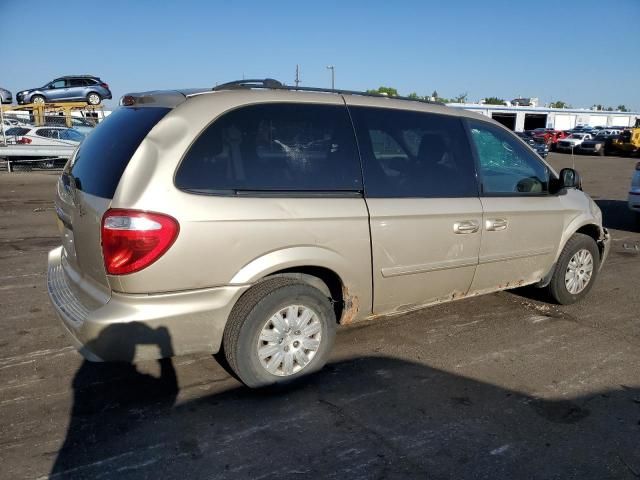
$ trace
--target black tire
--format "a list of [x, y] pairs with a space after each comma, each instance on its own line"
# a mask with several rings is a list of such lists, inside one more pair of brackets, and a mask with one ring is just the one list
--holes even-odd
[[[86, 100], [89, 105], [98, 105], [102, 102], [102, 98], [98, 93], [94, 92], [90, 92], [86, 97]], [[95, 101], [95, 98], [97, 98], [97, 101]]]
[[41, 100], [41, 103], [45, 103], [46, 101], [45, 97], [41, 95], [34, 95], [31, 99], [31, 103], [33, 103], [35, 104], [40, 102]]
[[[321, 369], [325, 364], [332, 349], [335, 337], [336, 323], [335, 313], [329, 298], [315, 287], [295, 279], [276, 277], [262, 281], [243, 294], [231, 312], [223, 336], [223, 352], [228, 365], [243, 383], [252, 388], [264, 387], [270, 385], [288, 383]], [[300, 370], [285, 377], [273, 374], [263, 367], [258, 356], [258, 344], [261, 332], [267, 321], [278, 311], [292, 304], [305, 306], [315, 312], [321, 326], [321, 338], [319, 347], [312, 359]]]
[[[596, 280], [600, 264], [600, 254], [596, 243], [592, 237], [584, 234], [576, 233], [567, 242], [561, 253], [557, 263], [551, 280], [547, 288], [549, 294], [553, 300], [560, 304], [565, 305], [576, 303], [588, 294]], [[571, 293], [568, 289], [565, 282], [565, 278], [571, 258], [578, 252], [583, 249], [588, 251], [591, 254], [593, 262], [591, 277], [585, 287], [577, 293]]]

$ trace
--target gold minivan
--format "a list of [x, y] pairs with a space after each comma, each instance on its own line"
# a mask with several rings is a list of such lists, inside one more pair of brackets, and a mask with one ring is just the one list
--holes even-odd
[[525, 285], [545, 287], [553, 300], [564, 305], [579, 300], [591, 289], [610, 245], [597, 205], [580, 188], [579, 174], [569, 168], [557, 173], [513, 133], [486, 117], [438, 104], [355, 92], [289, 87], [272, 80], [232, 82], [207, 91], [162, 91], [125, 95], [117, 109], [81, 144], [59, 178], [55, 205], [63, 245], [49, 253], [48, 288], [52, 303], [70, 337], [86, 358], [97, 361], [153, 359], [196, 352], [220, 353], [236, 376], [251, 388], [285, 382], [322, 368], [330, 353], [337, 325], [415, 310], [433, 304]]

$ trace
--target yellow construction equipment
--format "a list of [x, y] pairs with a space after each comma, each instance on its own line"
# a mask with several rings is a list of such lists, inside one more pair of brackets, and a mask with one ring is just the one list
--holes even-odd
[[640, 153], [640, 126], [638, 126], [626, 129], [616, 138], [613, 139], [611, 143], [611, 150], [615, 152], [619, 152], [625, 155], [632, 155]]

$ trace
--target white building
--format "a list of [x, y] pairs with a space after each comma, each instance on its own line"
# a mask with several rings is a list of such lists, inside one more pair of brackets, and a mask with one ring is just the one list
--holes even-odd
[[478, 104], [468, 104], [452, 103], [447, 105], [456, 108], [462, 108], [479, 113], [494, 119], [509, 128], [518, 132], [543, 127], [561, 130], [567, 130], [580, 125], [615, 127], [613, 126], [626, 127], [635, 126], [636, 122], [640, 117], [640, 112], [621, 112], [597, 111], [585, 109], [558, 109], [543, 107], [527, 107]]

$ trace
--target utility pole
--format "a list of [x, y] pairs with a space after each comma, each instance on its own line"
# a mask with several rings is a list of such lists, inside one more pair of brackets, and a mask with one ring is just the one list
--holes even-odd
[[330, 65], [326, 67], [327, 69], [331, 70], [331, 88], [334, 89], [335, 89], [335, 67], [334, 65]]
[[295, 84], [297, 88], [301, 82], [300, 83], [299, 70], [299, 66], [300, 65], [296, 64], [296, 69]]

